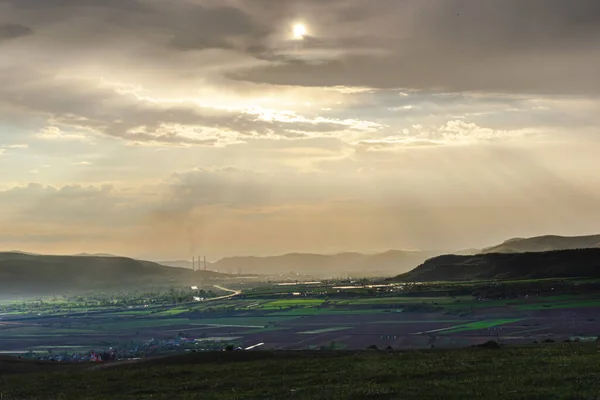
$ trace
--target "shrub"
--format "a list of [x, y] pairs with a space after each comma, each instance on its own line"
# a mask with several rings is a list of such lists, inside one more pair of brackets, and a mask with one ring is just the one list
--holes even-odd
[[497, 342], [493, 340], [491, 340], [481, 344], [480, 344], [476, 346], [480, 348], [491, 349], [500, 349], [501, 347], [501, 345]]

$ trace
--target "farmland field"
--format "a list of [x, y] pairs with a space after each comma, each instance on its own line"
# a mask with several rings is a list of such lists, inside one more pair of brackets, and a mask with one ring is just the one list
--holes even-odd
[[99, 311], [82, 313], [75, 307], [73, 313], [44, 314], [7, 312], [0, 316], [0, 351], [22, 352], [44, 348], [67, 347], [105, 348], [133, 341], [168, 340], [177, 337], [196, 339], [210, 337], [235, 338], [238, 345], [246, 347], [260, 343], [263, 349], [294, 350], [327, 348], [332, 346], [357, 350], [369, 347], [403, 349], [442, 347], [462, 347], [482, 343], [492, 339], [507, 344], [531, 344], [548, 340], [559, 341], [575, 338], [592, 339], [600, 335], [600, 293], [568, 294], [556, 291], [548, 295], [516, 296], [512, 298], [483, 298], [479, 295], [453, 295], [450, 291], [467, 287], [466, 282], [444, 286], [439, 290], [433, 287], [411, 290], [394, 286], [366, 293], [359, 292], [361, 288], [340, 293], [332, 288], [334, 284], [306, 285], [302, 296], [297, 295], [302, 285], [286, 287], [267, 285], [245, 289], [241, 295], [213, 301], [138, 309], [112, 309], [102, 306]]

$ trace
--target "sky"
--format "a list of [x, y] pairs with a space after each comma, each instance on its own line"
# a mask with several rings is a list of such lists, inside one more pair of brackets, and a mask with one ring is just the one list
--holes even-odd
[[0, 0], [0, 248], [51, 254], [108, 253], [153, 259], [184, 259], [201, 254], [212, 260], [227, 256], [281, 254], [291, 252], [383, 251], [389, 249], [457, 250], [492, 245], [509, 238], [550, 234], [573, 235], [598, 233], [600, 220], [600, 78], [600, 3], [596, 0], [168, 0]]

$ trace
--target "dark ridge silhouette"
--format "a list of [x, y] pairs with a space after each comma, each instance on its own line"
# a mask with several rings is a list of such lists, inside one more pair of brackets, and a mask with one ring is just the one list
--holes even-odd
[[506, 241], [499, 245], [483, 249], [481, 253], [512, 253], [535, 252], [539, 252], [576, 249], [591, 248], [600, 248], [600, 235], [578, 236], [569, 237], [553, 235], [547, 235], [538, 237], [526, 238], [514, 238]]
[[123, 257], [81, 256], [57, 256], [31, 255], [20, 253], [0, 253], [0, 295], [47, 294], [63, 292], [77, 292], [93, 290], [109, 290], [140, 289], [147, 285], [196, 284], [205, 279], [226, 277], [226, 275], [209, 271], [194, 271], [177, 268], [173, 268], [147, 261], [141, 261]]
[[396, 276], [391, 280], [402, 281], [454, 281], [477, 280], [524, 279], [560, 278], [579, 277], [600, 277], [600, 249], [578, 249], [544, 252], [518, 253], [503, 253], [482, 254], [470, 256], [446, 255], [433, 258], [428, 260], [410, 272]]

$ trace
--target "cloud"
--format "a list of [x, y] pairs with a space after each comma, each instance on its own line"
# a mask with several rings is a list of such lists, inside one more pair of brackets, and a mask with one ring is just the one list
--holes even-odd
[[260, 45], [260, 39], [268, 34], [268, 30], [253, 20], [251, 16], [238, 8], [227, 6], [203, 6], [202, 4], [182, 3], [173, 12], [178, 18], [179, 24], [168, 44], [175, 49], [187, 51], [193, 50], [216, 49], [246, 49]]
[[[520, 231], [535, 234], [554, 232], [572, 233], [593, 229], [596, 216], [600, 216], [598, 176], [591, 171], [586, 175], [563, 168], [567, 155], [564, 146], [556, 146], [555, 151], [540, 149], [534, 152], [511, 146], [423, 146], [404, 153], [374, 152], [359, 148], [348, 157], [322, 164], [319, 172], [257, 171], [230, 166], [181, 170], [152, 185], [72, 185], [54, 186], [31, 184], [0, 191], [0, 223], [13, 237], [9, 240], [23, 248], [55, 251], [45, 238], [52, 233], [65, 240], [53, 243], [63, 251], [103, 250], [139, 254], [188, 254], [191, 240], [211, 254], [219, 256], [245, 253], [268, 254], [289, 251], [320, 251], [334, 244], [348, 250], [375, 246], [392, 247], [445, 248], [498, 240]], [[595, 158], [597, 147], [577, 153], [583, 167]], [[446, 234], [458, 224], [465, 228], [458, 236]], [[72, 240], [76, 232], [79, 240]]]
[[525, 136], [535, 134], [534, 130], [527, 129], [515, 130], [498, 130], [487, 128], [483, 128], [474, 123], [466, 122], [462, 120], [449, 121], [434, 132], [423, 132], [422, 128], [416, 129], [420, 132], [419, 136], [424, 137], [439, 138], [444, 141], [449, 142], [457, 141], [460, 142], [464, 141], [468, 142], [487, 141], [491, 141], [505, 139], [512, 139], [516, 138], [521, 139]]
[[534, 129], [525, 129], [505, 130], [482, 127], [474, 123], [460, 119], [448, 121], [442, 125], [425, 127], [420, 124], [414, 124], [408, 129], [406, 128], [396, 134], [384, 137], [358, 140], [353, 144], [369, 151], [387, 151], [405, 148], [428, 146], [451, 145], [478, 145], [497, 142], [506, 144], [518, 139], [522, 144], [528, 139], [537, 137], [540, 133]]
[[87, 136], [80, 133], [67, 133], [57, 127], [53, 126], [49, 126], [39, 131], [35, 136], [40, 139], [49, 140], [68, 140], [85, 141], [89, 141], [89, 138]]
[[33, 30], [29, 27], [17, 24], [0, 24], [0, 42], [6, 40], [15, 39], [21, 37], [28, 36], [33, 34]]
[[[7, 56], [0, 65], [0, 119], [16, 121], [46, 119], [37, 138], [48, 140], [83, 140], [100, 135], [118, 138], [137, 145], [180, 146], [226, 146], [263, 138], [295, 140], [316, 137], [338, 137], [350, 143], [395, 135], [399, 118], [422, 118], [451, 109], [442, 101], [418, 102], [419, 92], [429, 96], [437, 90], [532, 91], [535, 84], [551, 92], [578, 91], [578, 85], [593, 92], [596, 79], [577, 68], [593, 69], [585, 59], [600, 53], [588, 51], [599, 32], [588, 17], [596, 12], [595, 2], [577, 0], [569, 8], [554, 0], [543, 4], [538, 0], [532, 0], [523, 12], [515, 0], [500, 2], [485, 0], [472, 7], [463, 0], [452, 0], [429, 7], [415, 0], [400, 2], [385, 0], [373, 3], [354, 0], [320, 2], [311, 0], [284, 2], [242, 1], [144, 2], [132, 0], [102, 2], [63, 0], [54, 4], [37, 0], [0, 0], [5, 15], [30, 27], [36, 33], [30, 40], [5, 47]], [[292, 22], [305, 19], [310, 35], [303, 41], [289, 41]], [[446, 121], [464, 116], [486, 101], [478, 99], [443, 117]], [[545, 62], [542, 71], [529, 58], [560, 57], [560, 62]], [[555, 67], [577, 72], [568, 78], [553, 76]], [[523, 22], [531, 18], [535, 30]], [[376, 104], [377, 96], [386, 101]], [[517, 28], [507, 28], [512, 21]], [[564, 63], [577, 63], [572, 68]]]
[[[479, 1], [476, 5], [467, 0], [453, 0], [432, 3], [414, 0], [399, 2], [390, 0], [374, 2], [294, 2], [303, 5], [304, 14], [313, 16], [321, 34], [320, 43], [329, 43], [325, 47], [337, 47], [339, 55], [330, 60], [314, 63], [304, 60], [253, 67], [250, 71], [240, 71], [230, 76], [239, 79], [289, 85], [324, 86], [334, 85], [385, 88], [406, 88], [448, 91], [484, 91], [518, 93], [600, 93], [600, 85], [594, 78], [594, 67], [600, 60], [600, 29], [596, 22], [600, 16], [600, 8], [595, 0], [576, 0], [572, 2], [535, 0], [528, 1], [526, 6], [519, 0], [500, 1], [488, 0]], [[380, 50], [378, 55], [360, 53], [357, 46]], [[345, 18], [341, 10], [352, 10], [353, 18]], [[291, 5], [285, 12], [292, 14], [295, 8]], [[370, 35], [356, 35], [358, 30]]]
[[[135, 65], [143, 67], [128, 75], [151, 82], [169, 75], [172, 81], [182, 85], [207, 77], [232, 86], [225, 77], [256, 82], [320, 87], [403, 88], [455, 91], [485, 91], [519, 93], [599, 93], [594, 66], [599, 62], [600, 30], [597, 25], [600, 9], [596, 0], [530, 0], [525, 7], [520, 0], [483, 0], [474, 5], [468, 0], [453, 0], [431, 3], [417, 0], [364, 2], [360, 0], [267, 2], [258, 0], [213, 2], [206, 0], [172, 2], [110, 1], [78, 1], [3, 0], [4, 15], [27, 24], [38, 33], [28, 45], [32, 54], [27, 58], [53, 65], [83, 63], [87, 69], [98, 69], [99, 64], [113, 65], [123, 71]], [[293, 42], [289, 40], [291, 25], [297, 19], [305, 20], [310, 32], [309, 40]], [[100, 62], [87, 62], [91, 56]]]
[[[214, 145], [238, 143], [249, 139], [265, 137], [294, 138], [334, 134], [347, 131], [368, 131], [381, 127], [377, 123], [352, 119], [325, 118], [318, 115], [306, 116], [290, 110], [271, 109], [250, 104], [233, 106], [211, 105], [210, 100], [157, 98], [141, 95], [136, 91], [123, 86], [80, 77], [55, 76], [47, 73], [38, 73], [31, 70], [23, 71], [8, 70], [0, 79], [0, 94], [11, 109], [47, 117], [52, 125], [46, 127], [35, 136], [47, 140], [89, 140], [91, 134], [98, 133], [138, 143]], [[27, 86], [21, 86], [15, 79], [15, 75], [30, 82]]]
[[[0, 225], [18, 240], [44, 246], [55, 233], [62, 248], [84, 246], [80, 251], [155, 251], [162, 254], [189, 253], [190, 229], [196, 229], [195, 238], [219, 254], [323, 249], [328, 241], [351, 251], [363, 246], [434, 247], [454, 243], [457, 225], [465, 228], [464, 244], [494, 236], [543, 232], [551, 228], [575, 232], [595, 227], [599, 182], [594, 169], [599, 149], [599, 97], [600, 32], [597, 0], [443, 0], [282, 0], [51, 0], [0, 0], [0, 183]], [[297, 22], [307, 25], [305, 40], [291, 40], [291, 28]]]

